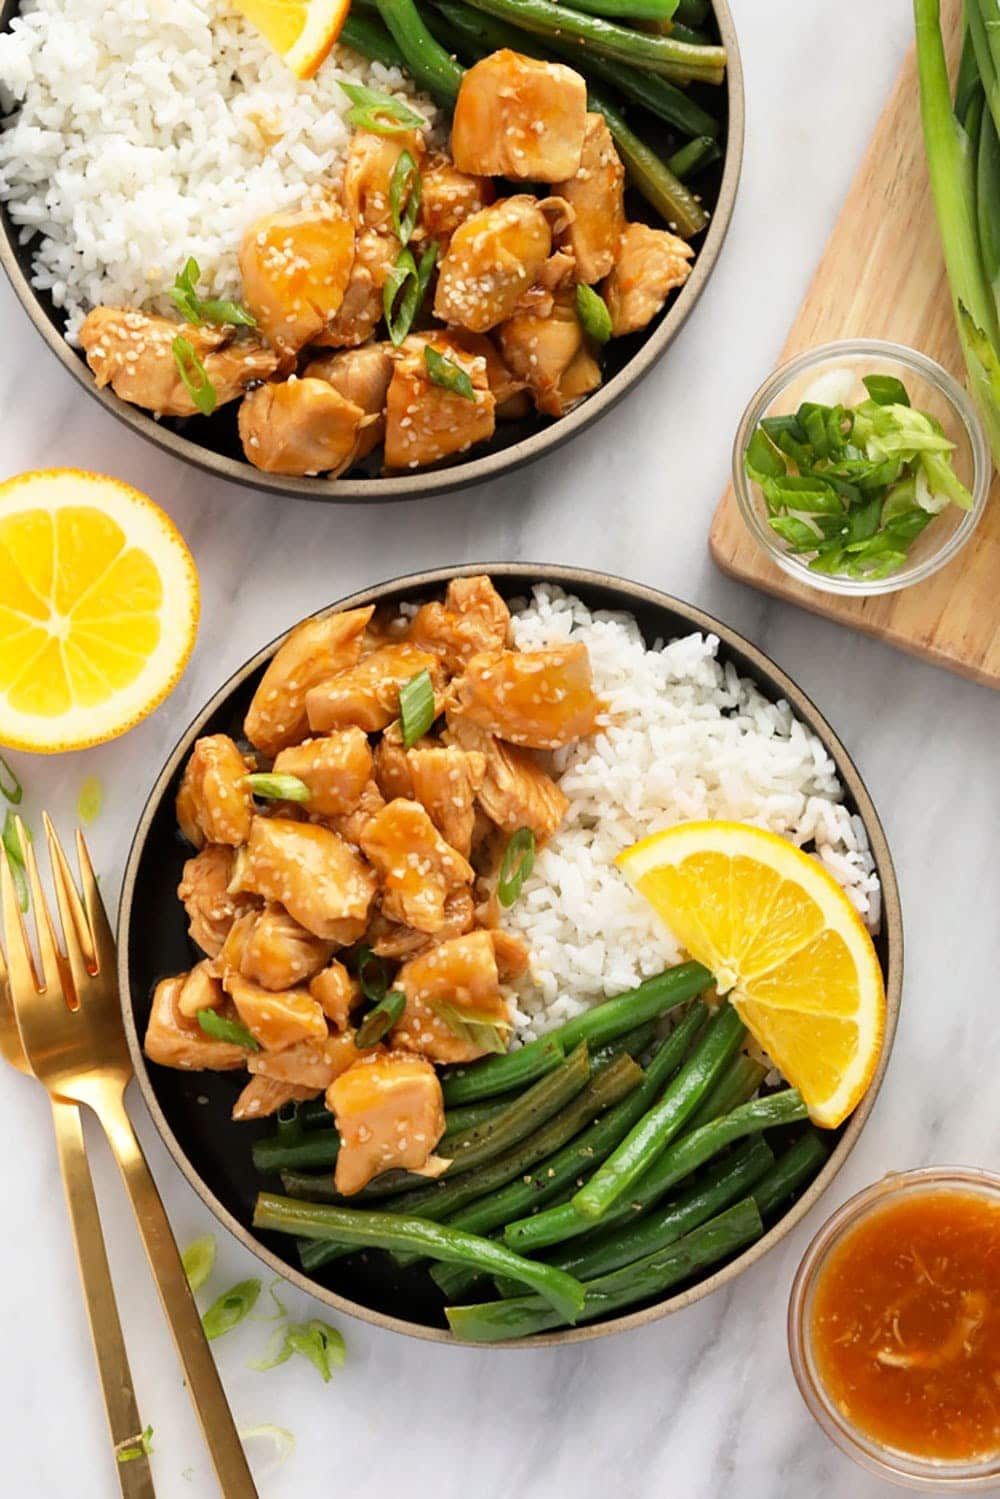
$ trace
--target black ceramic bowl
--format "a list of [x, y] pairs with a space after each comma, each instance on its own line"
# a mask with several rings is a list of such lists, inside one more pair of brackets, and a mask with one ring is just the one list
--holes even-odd
[[[256, 655], [221, 687], [180, 739], [152, 789], [130, 851], [121, 894], [118, 936], [120, 984], [125, 1024], [139, 1085], [167, 1148], [190, 1183], [223, 1224], [272, 1269], [335, 1308], [379, 1325], [429, 1339], [452, 1342], [442, 1314], [442, 1300], [422, 1270], [398, 1271], [381, 1255], [357, 1256], [334, 1263], [312, 1278], [301, 1273], [292, 1239], [256, 1231], [250, 1226], [256, 1192], [274, 1188], [274, 1179], [258, 1176], [251, 1163], [251, 1143], [274, 1126], [230, 1122], [230, 1110], [243, 1082], [233, 1074], [203, 1072], [192, 1074], [147, 1064], [141, 1049], [153, 989], [159, 978], [188, 969], [201, 955], [189, 942], [185, 912], [175, 896], [181, 868], [190, 851], [177, 834], [174, 800], [182, 769], [195, 739], [203, 733], [240, 732], [244, 713], [264, 668], [280, 641], [275, 641]], [[536, 582], [550, 582], [577, 594], [589, 607], [632, 612], [648, 642], [701, 630], [720, 636], [720, 657], [757, 682], [766, 696], [788, 700], [798, 717], [820, 738], [835, 761], [849, 806], [864, 822], [883, 889], [883, 921], [876, 945], [886, 980], [888, 1010], [880, 1065], [865, 1098], [841, 1130], [824, 1169], [763, 1239], [711, 1275], [654, 1304], [605, 1321], [526, 1341], [535, 1344], [592, 1338], [674, 1312], [732, 1279], [784, 1236], [826, 1188], [850, 1153], [870, 1112], [887, 1064], [898, 1015], [902, 975], [902, 931], [896, 880], [884, 833], [864, 785], [845, 748], [811, 702], [781, 670], [747, 641], [701, 611], [648, 588], [594, 572], [562, 567], [483, 563], [418, 574], [363, 591], [331, 607], [342, 609], [439, 597], [452, 576], [488, 572], [505, 598], [524, 597]]]
[[[244, 458], [236, 424], [237, 402], [230, 403], [210, 418], [156, 419], [117, 397], [108, 387], [100, 391], [80, 351], [69, 347], [63, 336], [63, 319], [48, 294], [36, 291], [30, 284], [31, 244], [22, 245], [5, 209], [0, 205], [0, 259], [18, 298], [49, 348], [101, 406], [136, 432], [177, 457], [228, 480], [273, 493], [328, 502], [388, 501], [432, 495], [497, 477], [556, 448], [604, 414], [642, 378], [677, 335], [703, 289], [719, 254], [731, 217], [742, 162], [744, 113], [742, 73], [735, 30], [726, 0], [713, 0], [716, 34], [726, 46], [729, 60], [725, 89], [697, 87], [691, 91], [716, 113], [723, 109], [724, 159], [698, 179], [698, 191], [712, 214], [712, 223], [698, 245], [693, 271], [686, 284], [645, 331], [610, 342], [605, 352], [605, 385], [558, 422], [536, 415], [522, 421], [500, 424], [493, 439], [466, 461], [391, 477], [380, 477], [376, 466], [380, 450], [350, 475], [335, 480], [268, 475], [252, 467]], [[660, 133], [643, 123], [642, 129], [665, 156], [677, 146], [665, 128]], [[0, 0], [0, 30], [6, 30], [17, 13], [21, 0]], [[629, 212], [638, 219], [648, 218], [649, 208], [630, 194]]]

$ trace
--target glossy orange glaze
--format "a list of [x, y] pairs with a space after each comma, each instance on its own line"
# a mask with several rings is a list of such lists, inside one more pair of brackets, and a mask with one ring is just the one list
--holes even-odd
[[1000, 1205], [971, 1190], [936, 1188], [901, 1197], [866, 1216], [831, 1251], [817, 1279], [810, 1312], [811, 1343], [817, 1371], [834, 1403], [859, 1430], [882, 1445], [926, 1459], [965, 1463], [1000, 1452]]

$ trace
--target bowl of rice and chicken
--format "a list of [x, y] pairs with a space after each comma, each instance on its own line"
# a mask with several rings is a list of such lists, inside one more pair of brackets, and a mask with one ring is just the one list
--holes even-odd
[[[553, 36], [541, 38], [452, 1], [388, 0], [417, 49], [400, 48], [378, 15], [357, 8], [315, 77], [297, 79], [250, 23], [219, 0], [188, 0], [167, 19], [149, 0], [7, 1], [0, 33], [0, 155], [1, 257], [17, 294], [49, 346], [106, 408], [161, 446], [224, 477], [282, 493], [328, 500], [386, 499], [432, 493], [496, 475], [553, 447], [609, 408], [655, 361], [681, 326], [711, 268], [728, 224], [739, 168], [742, 108], [738, 54], [724, 3], [697, 44], [673, 43], [689, 60], [631, 64]], [[655, 50], [669, 39], [611, 26], [612, 43]]]
[[121, 900], [119, 956], [125, 1022], [141, 1088], [173, 1158], [215, 1214], [273, 1269], [338, 1309], [427, 1339], [526, 1344], [592, 1337], [674, 1311], [736, 1276], [801, 1218], [843, 1164], [868, 1116], [887, 1063], [900, 1001], [902, 941], [896, 878], [876, 812], [845, 749], [808, 699], [761, 652], [704, 614], [652, 590], [582, 570], [514, 565], [444, 569], [367, 590], [300, 624], [227, 681], [186, 732], [154, 786], [130, 853]]

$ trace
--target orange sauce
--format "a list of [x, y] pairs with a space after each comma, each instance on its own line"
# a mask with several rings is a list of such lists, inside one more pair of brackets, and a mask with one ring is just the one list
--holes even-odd
[[816, 1369], [833, 1402], [856, 1428], [878, 1443], [916, 1457], [955, 1463], [985, 1459], [1000, 1451], [1000, 1204], [972, 1190], [932, 1188], [904, 1196], [874, 1211], [848, 1231], [828, 1255], [813, 1291], [809, 1328]]

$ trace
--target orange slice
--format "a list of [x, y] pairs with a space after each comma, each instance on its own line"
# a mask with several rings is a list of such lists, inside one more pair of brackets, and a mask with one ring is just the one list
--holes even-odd
[[350, 0], [236, 0], [236, 8], [268, 41], [295, 75], [303, 79], [313, 77], [325, 59], [340, 33], [350, 7]]
[[188, 660], [196, 637], [199, 606], [198, 576], [191, 554], [170, 519], [146, 496], [118, 480], [76, 470], [63, 469], [23, 474], [0, 484], [0, 744], [43, 753], [81, 748], [117, 737], [149, 714], [172, 691]]
[[744, 824], [720, 821], [685, 823], [649, 837], [621, 853], [615, 861], [633, 886], [644, 895], [692, 957], [711, 969], [720, 992], [728, 996], [748, 1028], [788, 1081], [800, 1090], [815, 1124], [834, 1128], [852, 1111], [869, 1085], [878, 1061], [884, 1028], [885, 996], [882, 974], [872, 940], [844, 892], [818, 862], [778, 835]]

